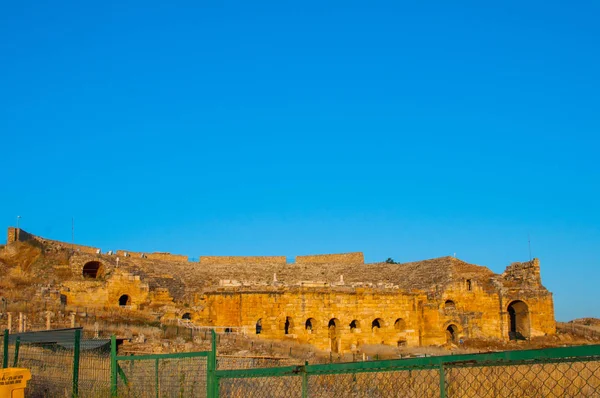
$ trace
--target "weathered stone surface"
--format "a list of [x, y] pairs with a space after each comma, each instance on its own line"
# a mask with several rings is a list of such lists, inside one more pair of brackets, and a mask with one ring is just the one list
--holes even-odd
[[[198, 325], [241, 328], [262, 338], [288, 340], [311, 344], [322, 349], [340, 351], [359, 349], [362, 344], [380, 344], [417, 346], [443, 344], [450, 340], [470, 337], [508, 339], [510, 334], [521, 334], [525, 337], [556, 333], [552, 295], [541, 284], [539, 260], [511, 264], [502, 275], [497, 275], [485, 267], [470, 264], [452, 257], [445, 257], [403, 264], [374, 263], [364, 265], [362, 253], [297, 257], [296, 264], [287, 264], [284, 256], [264, 257], [201, 257], [200, 264], [179, 260], [169, 262], [171, 255], [149, 258], [108, 255], [80, 251], [71, 254], [68, 265], [52, 268], [63, 272], [66, 278], [59, 290], [68, 303], [81, 307], [123, 308], [144, 312], [149, 308], [166, 320], [186, 317]], [[93, 262], [97, 273], [82, 270]], [[69, 250], [70, 244], [64, 243], [65, 250]], [[55, 245], [61, 242], [44, 240]], [[40, 239], [29, 234], [28, 239]]]

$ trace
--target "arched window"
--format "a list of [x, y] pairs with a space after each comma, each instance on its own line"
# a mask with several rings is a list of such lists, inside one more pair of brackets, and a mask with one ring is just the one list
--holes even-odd
[[331, 352], [338, 353], [340, 350], [339, 329], [340, 321], [336, 318], [331, 318], [328, 324], [328, 332], [331, 344]]
[[191, 314], [189, 312], [182, 314], [182, 320], [191, 320]]
[[372, 321], [372, 331], [375, 332], [380, 331], [378, 330], [384, 326], [384, 323], [382, 319], [380, 318], [376, 318], [376, 319]]
[[507, 309], [509, 316], [509, 338], [512, 340], [525, 339], [530, 336], [529, 313], [527, 304], [519, 300], [517, 300], [510, 303]]
[[129, 296], [125, 294], [125, 295], [120, 296], [119, 301], [119, 306], [124, 307], [124, 306], [128, 306], [131, 304], [131, 300]]
[[61, 294], [60, 297], [60, 304], [64, 306], [65, 305], [67, 305], [67, 296], [63, 294]]
[[446, 330], [446, 334], [447, 342], [450, 343], [456, 342], [456, 341], [458, 334], [458, 328], [456, 325], [452, 324], [448, 326]]
[[309, 333], [314, 333], [316, 326], [316, 320], [313, 318], [308, 318], [305, 323], [305, 330]]
[[84, 265], [82, 270], [82, 274], [84, 278], [90, 278], [95, 279], [101, 276], [103, 272], [103, 269], [102, 264], [98, 261], [91, 261], [89, 262], [88, 262]]
[[293, 330], [293, 321], [291, 317], [286, 317], [285, 323], [284, 326], [284, 330], [285, 334], [291, 334], [291, 333]]
[[356, 332], [356, 330], [360, 330], [360, 322], [357, 320], [352, 320], [349, 326], [351, 331], [352, 332]]
[[399, 332], [402, 332], [406, 330], [406, 323], [402, 318], [398, 318], [395, 322], [394, 324], [394, 328]]
[[469, 279], [467, 279], [466, 282], [466, 286], [468, 291], [471, 291], [472, 289], [472, 281]]
[[452, 310], [456, 309], [456, 306], [454, 301], [450, 300], [446, 300], [445, 303], [445, 309]]
[[262, 330], [262, 319], [259, 319], [256, 323], [255, 330], [256, 328], [256, 334], [261, 334]]

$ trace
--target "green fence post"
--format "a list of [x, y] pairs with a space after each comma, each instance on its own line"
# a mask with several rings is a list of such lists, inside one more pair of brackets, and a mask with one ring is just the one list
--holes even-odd
[[117, 362], [116, 358], [117, 354], [116, 338], [114, 334], [111, 337], [111, 352], [110, 359], [111, 363], [110, 367], [111, 379], [111, 397], [117, 397]]
[[307, 398], [308, 396], [308, 375], [306, 370], [306, 366], [308, 366], [308, 361], [305, 361], [305, 365], [302, 368], [302, 398]]
[[80, 351], [81, 329], [75, 330], [74, 343], [73, 369], [73, 378], [72, 395], [74, 398], [78, 397], [78, 389], [79, 373]]
[[155, 384], [156, 394], [156, 398], [159, 398], [160, 385], [159, 384], [159, 360], [157, 357], [155, 360]]
[[441, 363], [439, 367], [440, 375], [440, 398], [446, 398], [446, 394], [445, 377], [445, 371], [443, 363], [442, 365]]
[[3, 368], [7, 368], [8, 366], [8, 359], [9, 337], [9, 330], [5, 328], [4, 335], [4, 340], [3, 345], [4, 343], [3, 358]]
[[207, 358], [207, 398], [217, 398], [219, 394], [219, 390], [218, 381], [216, 375], [216, 366], [217, 368], [216, 360], [217, 344], [216, 340], [217, 336], [214, 330], [211, 330], [211, 350]]
[[20, 336], [18, 336], [15, 343], [15, 351], [14, 356], [13, 367], [17, 367], [18, 361], [19, 352], [20, 342]]

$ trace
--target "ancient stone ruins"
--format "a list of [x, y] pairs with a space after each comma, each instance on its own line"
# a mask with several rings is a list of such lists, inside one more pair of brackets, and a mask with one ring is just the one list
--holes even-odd
[[298, 256], [292, 264], [283, 257], [256, 257], [206, 256], [193, 263], [183, 256], [166, 253], [142, 253], [126, 250], [104, 253], [97, 248], [44, 239], [15, 228], [8, 228], [7, 249], [17, 242], [37, 242], [47, 251], [69, 251], [67, 263], [53, 265], [53, 271], [67, 276], [61, 282], [53, 298], [65, 304], [86, 308], [113, 308], [119, 311], [152, 312], [160, 317], [161, 322], [184, 322], [227, 330], [242, 330], [259, 338], [296, 341], [334, 352], [347, 352], [365, 344], [420, 346], [458, 342], [464, 338], [485, 338], [512, 339], [555, 334], [555, 324], [552, 294], [541, 284], [539, 260], [510, 264], [502, 275], [495, 274], [486, 267], [470, 264], [453, 257], [444, 257], [402, 264], [379, 263], [365, 264], [362, 253]]

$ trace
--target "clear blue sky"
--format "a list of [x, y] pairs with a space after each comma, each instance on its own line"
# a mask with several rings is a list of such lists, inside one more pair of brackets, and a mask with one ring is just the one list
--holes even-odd
[[363, 251], [368, 262], [382, 261], [389, 257], [401, 262], [450, 255], [500, 271], [512, 261], [528, 260], [528, 233], [534, 256], [541, 258], [543, 282], [554, 294], [558, 320], [600, 315], [598, 284], [600, 278], [599, 141], [600, 121], [600, 6], [598, 2], [468, 2], [220, 2], [37, 2], [3, 2], [0, 18], [0, 139], [3, 174], [0, 190], [0, 225], [14, 225], [19, 214], [24, 229], [49, 238], [71, 240], [71, 217], [75, 218], [75, 242], [114, 250], [165, 251], [191, 255], [279, 255]]

